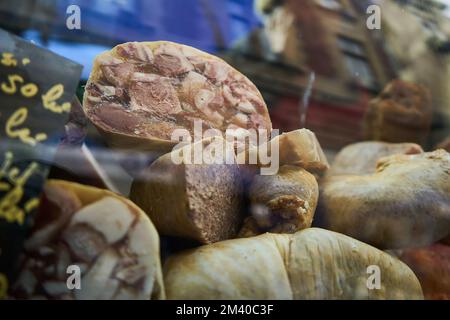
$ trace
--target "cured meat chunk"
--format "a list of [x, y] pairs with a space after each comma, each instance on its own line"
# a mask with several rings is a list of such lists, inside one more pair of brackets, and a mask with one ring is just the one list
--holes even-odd
[[[206, 139], [164, 155], [151, 164], [133, 184], [130, 193], [130, 198], [150, 216], [156, 227], [161, 234], [181, 237], [196, 240], [202, 243], [211, 243], [235, 237], [243, 219], [243, 213], [242, 184], [239, 173], [239, 167], [235, 164], [229, 164], [235, 157], [233, 148], [225, 146], [225, 142], [220, 136]], [[207, 164], [196, 164], [189, 160], [179, 164], [174, 164], [173, 160], [178, 153], [186, 154], [195, 153], [196, 148], [201, 146], [205, 150], [217, 153], [219, 162]], [[219, 157], [220, 149], [223, 153]]]
[[270, 133], [271, 123], [266, 105], [261, 95], [253, 83], [221, 59], [196, 49], [172, 42], [131, 42], [116, 46], [111, 51], [105, 52], [97, 57], [85, 91], [83, 106], [88, 117], [104, 136], [109, 144], [115, 147], [144, 149], [168, 152], [178, 143], [178, 139], [172, 138], [175, 129], [185, 129], [193, 136], [195, 120], [201, 121], [203, 130], [213, 128], [225, 133], [227, 129], [263, 129]]
[[336, 156], [333, 164], [327, 174], [329, 176], [335, 175], [356, 174], [360, 175], [371, 174], [376, 171], [376, 164], [379, 159], [388, 156], [398, 154], [416, 154], [424, 152], [419, 145], [412, 143], [390, 143], [374, 141], [365, 141], [351, 144], [343, 148]]
[[[111, 192], [60, 180], [48, 180], [43, 199], [34, 229], [26, 243], [18, 278], [12, 287], [11, 297], [29, 299], [37, 296], [48, 299], [161, 299], [165, 297], [159, 254], [159, 237], [148, 217], [132, 202]], [[78, 275], [80, 287], [71, 288], [67, 285]]]
[[[423, 299], [422, 289], [416, 276], [404, 263], [384, 252], [364, 243], [341, 234], [317, 228], [308, 228], [293, 234], [277, 234], [267, 233], [254, 237], [229, 240], [200, 247], [171, 256], [164, 265], [164, 278], [168, 299], [185, 300], [183, 299], [240, 300], [250, 299], [257, 300], [266, 300], [279, 299], [283, 300], [324, 299], [336, 300], [361, 299]], [[376, 264], [384, 277], [379, 290], [368, 290], [367, 285], [367, 267]]]
[[318, 199], [318, 185], [314, 176], [302, 168], [295, 166], [282, 166], [276, 175], [269, 175], [265, 176], [259, 175], [255, 176], [250, 187], [249, 193], [251, 204], [251, 217], [247, 218], [240, 232], [240, 236], [244, 237], [251, 236], [266, 232], [279, 233], [293, 233], [302, 229], [309, 228], [312, 222]]
[[397, 154], [378, 159], [376, 170], [373, 174], [354, 174], [329, 176], [322, 180], [320, 184], [318, 209], [315, 216], [315, 225], [348, 235], [382, 249], [399, 249], [426, 246], [449, 236], [450, 226], [450, 154], [444, 150], [440, 149], [435, 151], [415, 154]]

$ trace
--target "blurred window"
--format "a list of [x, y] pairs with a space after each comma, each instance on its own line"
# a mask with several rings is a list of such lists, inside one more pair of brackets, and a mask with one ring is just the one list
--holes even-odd
[[425, 32], [432, 34], [436, 33], [439, 29], [438, 24], [434, 21], [427, 20], [421, 19], [422, 26]]
[[345, 63], [348, 70], [352, 77], [356, 79], [363, 85], [369, 88], [374, 87], [376, 81], [370, 65], [367, 58], [365, 49], [362, 44], [354, 40], [344, 37], [339, 36], [337, 40], [338, 41], [338, 45], [342, 52], [344, 56]]
[[440, 28], [437, 22], [430, 20], [420, 19], [421, 21], [421, 25], [423, 29], [424, 33], [430, 37], [435, 37], [443, 41], [446, 41], [448, 37], [447, 36]]
[[352, 54], [363, 57], [365, 56], [365, 51], [363, 47], [363, 45], [358, 42], [348, 38], [339, 36], [341, 37], [338, 37], [338, 45], [341, 50], [350, 54]]
[[336, 0], [319, 0], [318, 3], [324, 7], [329, 8], [327, 9], [337, 10], [341, 8], [341, 4], [340, 1]]

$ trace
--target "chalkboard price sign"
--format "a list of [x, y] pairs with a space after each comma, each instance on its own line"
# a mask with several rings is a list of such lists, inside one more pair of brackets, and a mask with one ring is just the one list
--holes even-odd
[[0, 29], [0, 299], [6, 297], [11, 281], [14, 277], [18, 257], [22, 249], [24, 239], [32, 224], [34, 214], [38, 207], [41, 192], [57, 145], [64, 132], [64, 126], [68, 116], [74, 94], [80, 78], [82, 67], [73, 62]]

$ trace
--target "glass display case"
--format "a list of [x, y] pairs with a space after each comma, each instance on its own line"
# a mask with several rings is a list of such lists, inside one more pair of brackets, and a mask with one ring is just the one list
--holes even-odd
[[0, 297], [7, 299], [215, 299], [237, 300], [320, 299], [450, 299], [450, 0], [214, 0], [1, 0], [0, 5], [0, 123], [6, 129], [1, 131], [0, 208]]

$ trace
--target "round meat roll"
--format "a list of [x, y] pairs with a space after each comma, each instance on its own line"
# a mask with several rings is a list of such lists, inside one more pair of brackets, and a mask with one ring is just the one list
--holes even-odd
[[252, 82], [221, 59], [191, 47], [171, 42], [134, 42], [118, 45], [110, 51], [102, 53], [95, 59], [93, 69], [86, 87], [83, 103], [87, 116], [105, 136], [110, 145], [123, 148], [133, 148], [168, 152], [179, 141], [171, 141], [174, 130], [185, 129], [193, 136], [194, 120], [201, 120], [203, 129], [213, 128], [224, 132], [228, 129], [267, 129], [270, 133], [271, 123], [267, 108], [260, 93]]
[[314, 225], [343, 233], [383, 249], [396, 249], [425, 246], [429, 245], [450, 235], [450, 154], [441, 149], [433, 152], [422, 153], [410, 155], [395, 155], [382, 158], [378, 161], [376, 172], [372, 174], [362, 175], [340, 175], [328, 177], [320, 184], [319, 202]]
[[46, 185], [40, 208], [31, 234], [25, 243], [25, 248], [21, 263], [19, 275], [12, 289], [12, 297], [28, 299], [161, 299], [165, 298], [159, 254], [159, 237], [149, 218], [132, 202], [109, 191], [58, 180], [50, 180]]
[[300, 167], [287, 165], [281, 167], [276, 175], [259, 175], [255, 176], [249, 190], [249, 196], [251, 204], [251, 216], [246, 219], [243, 226], [240, 231], [239, 236], [244, 237], [252, 236], [266, 232], [279, 233], [293, 233], [302, 229], [309, 228], [312, 222], [318, 199], [318, 185], [316, 179], [312, 174]]
[[168, 299], [335, 299], [423, 299], [420, 283], [414, 274], [404, 263], [384, 252], [347, 236], [321, 229], [309, 228], [293, 234], [266, 234], [254, 237], [229, 240], [201, 247], [170, 257], [164, 266], [164, 279]]

